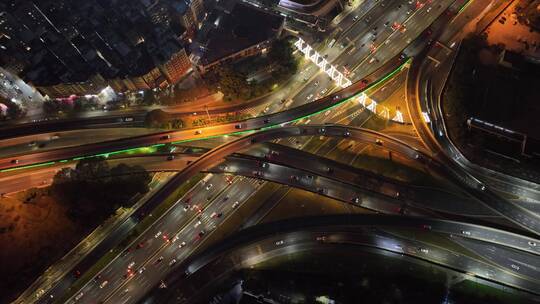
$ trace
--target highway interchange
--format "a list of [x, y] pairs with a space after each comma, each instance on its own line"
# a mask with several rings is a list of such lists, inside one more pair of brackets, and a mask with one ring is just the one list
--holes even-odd
[[[287, 184], [298, 187], [387, 214], [400, 214], [400, 204], [394, 187], [377, 189], [388, 198], [365, 193], [375, 190], [357, 192], [346, 187], [347, 171], [337, 168], [329, 173], [327, 164], [320, 168], [312, 168], [317, 164], [324, 164], [324, 160], [313, 158], [312, 162], [293, 167], [304, 152], [297, 149], [298, 157], [288, 148], [286, 158], [283, 151], [267, 161], [231, 158], [221, 165], [222, 161], [234, 153], [260, 153], [261, 149], [273, 150], [267, 145], [257, 146], [270, 140], [301, 149], [320, 136], [328, 137], [318, 146], [319, 156], [326, 145], [335, 145], [346, 140], [356, 140], [396, 152], [452, 181], [479, 204], [463, 214], [502, 217], [529, 232], [522, 235], [471, 224], [446, 225], [426, 218], [422, 225], [430, 230], [458, 236], [459, 244], [489, 258], [498, 267], [490, 268], [484, 263], [448, 251], [434, 254], [438, 249], [429, 247], [430, 261], [469, 272], [473, 269], [482, 269], [478, 276], [529, 291], [539, 287], [527, 279], [537, 277], [540, 243], [536, 238], [540, 231], [539, 216], [502, 198], [475, 176], [478, 172], [453, 161], [441, 160], [423, 151], [426, 147], [414, 147], [383, 134], [360, 128], [373, 114], [366, 110], [349, 121], [350, 126], [324, 125], [327, 111], [349, 106], [337, 118], [341, 119], [350, 115], [360, 90], [366, 90], [363, 80], [367, 80], [368, 87], [376, 90], [391, 76], [401, 73], [410, 62], [401, 56], [403, 50], [409, 56], [415, 55], [417, 36], [425, 43], [424, 30], [450, 7], [455, 12], [468, 1], [429, 1], [417, 10], [408, 1], [382, 0], [373, 5], [368, 3], [368, 11], [351, 12], [340, 22], [333, 48], [321, 43], [321, 54], [328, 55], [328, 60], [351, 71], [350, 77], [354, 84], [338, 92], [329, 78], [310, 64], [289, 85], [256, 106], [253, 111], [271, 113], [241, 122], [141, 136], [133, 138], [6, 157], [0, 160], [0, 167], [6, 172], [20, 166], [42, 164], [43, 176], [53, 173], [44, 169], [47, 165], [59, 165], [60, 161], [71, 160], [98, 154], [107, 155], [123, 149], [170, 143], [183, 143], [230, 134], [246, 136], [231, 136], [230, 141], [202, 155], [186, 156], [165, 165], [181, 163], [176, 169], [183, 169], [158, 191], [160, 197], [165, 197], [187, 180], [202, 171], [227, 172], [245, 176], [210, 174], [182, 197], [152, 226], [130, 245], [125, 253], [117, 257], [79, 291], [73, 292], [69, 303], [135, 303], [158, 285], [165, 276], [179, 265], [238, 208], [268, 180]], [[53, 303], [64, 294], [74, 280], [66, 273], [63, 280], [40, 293], [39, 303]], [[422, 254], [408, 249], [427, 245], [408, 240], [401, 248], [384, 246], [378, 247], [396, 252], [405, 251], [411, 255]], [[392, 236], [375, 235], [351, 241], [367, 244], [378, 238], [378, 244], [391, 243]], [[412, 120], [423, 141], [438, 130], [422, 131], [426, 126], [421, 118]], [[304, 238], [294, 238], [297, 248], [314, 242], [314, 235], [307, 233]], [[394, 22], [406, 25], [406, 32], [394, 31], [390, 25]], [[408, 215], [425, 215], [424, 211], [411, 206]], [[259, 245], [272, 251], [276, 244], [276, 239]], [[521, 187], [537, 194], [537, 186], [524, 183]], [[302, 119], [309, 114], [311, 125], [301, 125]], [[155, 163], [158, 168], [164, 164], [162, 158]], [[289, 94], [293, 102], [282, 102]], [[521, 267], [510, 261], [524, 261]], [[490, 248], [479, 241], [493, 243]], [[410, 201], [420, 201], [421, 194]], [[507, 184], [514, 185], [515, 180], [510, 179]], [[504, 251], [508, 259], [500, 259]], [[266, 157], [271, 158], [272, 152], [266, 152]], [[291, 142], [285, 139], [299, 137]], [[506, 270], [499, 273], [498, 266]], [[371, 55], [370, 48], [377, 50]]]

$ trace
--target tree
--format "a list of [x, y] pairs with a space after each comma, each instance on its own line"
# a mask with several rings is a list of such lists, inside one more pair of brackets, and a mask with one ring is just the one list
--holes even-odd
[[153, 105], [156, 101], [155, 97], [152, 92], [153, 91], [148, 90], [144, 92], [143, 100], [143, 104], [148, 105]]
[[6, 116], [11, 119], [17, 119], [22, 117], [26, 114], [22, 107], [18, 104], [10, 100], [6, 100], [1, 102], [7, 107], [6, 114]]
[[126, 164], [120, 164], [114, 167], [110, 168], [107, 162], [102, 158], [88, 158], [80, 161], [74, 169], [68, 168], [64, 168], [57, 173], [53, 179], [52, 189], [55, 196], [69, 207], [69, 213], [78, 218], [89, 216], [106, 217], [120, 206], [128, 206], [132, 197], [138, 193], [145, 193], [149, 190], [148, 184], [151, 180], [149, 173], [143, 168], [139, 166], [130, 166]]
[[146, 117], [145, 118], [145, 125], [146, 127], [155, 128], [159, 128], [163, 125], [168, 122], [170, 118], [169, 114], [160, 109], [156, 109], [147, 113]]

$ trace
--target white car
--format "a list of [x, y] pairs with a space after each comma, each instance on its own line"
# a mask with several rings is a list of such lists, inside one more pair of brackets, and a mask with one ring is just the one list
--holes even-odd
[[184, 240], [183, 242], [179, 244], [178, 248], [183, 248], [186, 244], [186, 243]]
[[106, 280], [104, 280], [100, 285], [99, 287], [102, 289], [103, 288], [108, 284], [108, 281]]
[[462, 230], [461, 233], [468, 236], [471, 236], [471, 232], [469, 231]]
[[280, 241], [276, 241], [275, 244], [277, 246], [283, 245], [284, 243], [284, 241], [282, 240], [278, 240]]
[[313, 94], [309, 94], [311, 95], [308, 95], [306, 99], [309, 100], [313, 98]]
[[237, 206], [238, 208], [239, 202], [240, 201], [237, 201], [233, 203], [232, 208], [233, 209], [235, 209]]
[[169, 263], [169, 267], [170, 266], [174, 265], [177, 261], [177, 260], [173, 258]]
[[162, 231], [158, 231], [155, 235], [155, 238], [157, 238], [162, 235]]
[[195, 223], [194, 228], [198, 228], [197, 227], [202, 224], [202, 223], [200, 220]]
[[80, 293], [74, 298], [76, 302], [77, 301], [80, 300], [84, 295], [84, 293], [82, 292]]
[[135, 263], [133, 260], [128, 266], [128, 268], [132, 268], [135, 264]]
[[179, 239], [179, 236], [177, 235], [170, 241], [173, 243]]
[[213, 184], [209, 184], [206, 186], [206, 190], [210, 190], [213, 186]]

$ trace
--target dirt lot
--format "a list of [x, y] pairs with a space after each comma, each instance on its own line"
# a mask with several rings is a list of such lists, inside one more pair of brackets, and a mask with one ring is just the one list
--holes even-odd
[[0, 286], [0, 303], [6, 303], [11, 301], [27, 286], [54, 261], [60, 258], [76, 244], [84, 233], [83, 229], [71, 221], [66, 215], [64, 206], [57, 203], [43, 191], [38, 191], [36, 196], [29, 204], [23, 201], [30, 196], [28, 192], [17, 193], [0, 199], [0, 266], [3, 276]]

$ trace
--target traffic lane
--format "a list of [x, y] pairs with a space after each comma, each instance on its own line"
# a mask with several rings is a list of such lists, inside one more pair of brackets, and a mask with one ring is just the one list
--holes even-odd
[[[493, 212], [476, 201], [456, 195], [444, 189], [425, 187], [418, 185], [404, 184], [399, 181], [377, 175], [367, 171], [349, 166], [345, 164], [296, 149], [274, 144], [262, 144], [244, 153], [256, 157], [265, 156], [255, 161], [259, 163], [259, 168], [253, 168], [254, 172], [265, 171], [260, 166], [264, 166], [268, 163], [273, 164], [280, 164], [303, 171], [302, 176], [312, 174], [340, 181], [344, 183], [351, 183], [355, 186], [359, 186], [393, 197], [398, 192], [400, 199], [415, 204], [419, 204], [430, 209], [462, 215], [477, 216], [495, 216]], [[234, 161], [235, 157], [226, 159], [225, 165], [229, 165], [229, 160]], [[226, 170], [234, 170], [233, 166]], [[243, 158], [239, 163], [245, 163]]]
[[[310, 101], [317, 95], [316, 91], [317, 91], [315, 83], [318, 83], [326, 80], [331, 85], [331, 79], [326, 75], [322, 75], [311, 81], [303, 88], [301, 92], [297, 94], [294, 98], [296, 104], [300, 104], [305, 103], [305, 100]], [[339, 57], [345, 54], [345, 50], [340, 50], [340, 47], [337, 43], [335, 46], [330, 48], [330, 50], [323, 51], [323, 54], [328, 57], [327, 60], [333, 64], [338, 65], [339, 69], [340, 62]], [[382, 18], [385, 13], [385, 7], [378, 5], [369, 13], [378, 16], [375, 20], [374, 23]], [[368, 32], [360, 21], [353, 26], [353, 28], [351, 31], [354, 37], [358, 36], [360, 31]], [[383, 1], [392, 4], [396, 2], [396, 0], [385, 0]], [[345, 36], [339, 40], [346, 39], [344, 40], [351, 39]], [[359, 58], [347, 57], [351, 60], [356, 60]], [[328, 88], [329, 91], [331, 89], [325, 86], [321, 86], [324, 88]], [[325, 92], [320, 96], [324, 96]], [[312, 86], [316, 88], [310, 87]]]
[[[156, 197], [161, 197], [165, 196], [173, 190], [176, 186], [178, 182], [183, 180], [183, 176], [178, 176], [172, 179], [170, 183], [164, 186], [162, 190]], [[356, 91], [357, 87], [354, 85], [340, 92], [344, 94], [346, 98], [349, 93], [350, 94]], [[147, 208], [142, 208], [146, 210], [150, 210], [155, 204], [148, 204]], [[55, 294], [61, 292], [59, 291], [63, 289], [55, 289], [54, 292]], [[333, 102], [335, 99], [326, 98], [326, 102], [327, 101]], [[301, 109], [293, 109], [295, 110], [290, 112], [296, 112], [300, 113]], [[186, 170], [186, 175], [192, 174], [191, 170]], [[273, 116], [283, 117], [283, 113], [278, 114]], [[391, 62], [388, 67], [392, 67], [395, 63]], [[65, 282], [70, 281], [68, 277], [65, 277]], [[315, 109], [319, 106], [320, 108], [320, 101], [318, 101], [319, 105], [316, 105]], [[373, 75], [373, 78], [378, 77], [377, 75]], [[388, 73], [385, 71], [381, 71], [381, 73]], [[342, 95], [341, 98], [345, 98]], [[167, 133], [173, 133], [172, 131]], [[311, 107], [314, 105], [309, 105]], [[61, 284], [64, 285], [66, 284]]]
[[375, 132], [371, 130], [340, 126], [333, 126], [325, 125], [323, 129], [322, 126], [311, 126], [291, 127], [276, 129], [269, 129], [238, 140], [234, 141], [220, 149], [211, 151], [205, 156], [195, 162], [182, 173], [188, 175], [199, 166], [207, 168], [215, 164], [214, 158], [220, 159], [228, 155], [234, 151], [239, 151], [246, 148], [259, 141], [266, 141], [281, 137], [300, 136], [311, 136], [316, 134], [325, 136], [340, 137], [346, 137], [375, 144], [379, 141], [386, 148], [402, 154], [407, 157], [429, 167], [439, 173], [462, 186], [469, 194], [485, 203], [488, 207], [492, 208], [509, 219], [515, 222], [521, 221], [525, 223], [524, 228], [534, 231], [538, 222], [525, 211], [506, 203], [499, 197], [492, 194], [490, 190], [486, 188], [482, 189], [482, 184], [462, 170], [458, 168], [453, 168], [452, 164], [448, 167], [432, 159], [428, 156], [404, 143], [391, 138], [381, 133]]
[[[91, 301], [96, 299], [95, 297], [100, 293], [100, 289], [94, 280], [101, 275], [104, 279], [109, 281], [107, 290], [123, 281], [123, 277], [127, 272], [129, 263], [135, 262], [136, 270], [144, 259], [145, 255], [163, 244], [163, 222], [158, 220], [155, 225], [153, 225], [140, 237], [133, 241], [128, 250], [124, 251], [121, 255], [116, 257], [109, 265], [109, 266], [85, 285], [78, 294], [83, 293], [83, 297], [79, 302]], [[162, 216], [162, 219], [172, 217], [175, 223], [189, 221], [191, 217], [195, 216], [197, 210], [187, 210], [190, 212], [184, 212], [184, 205], [187, 201], [194, 205], [199, 204], [202, 209], [208, 202], [206, 199], [208, 195], [212, 195], [229, 185], [226, 179], [222, 176], [212, 175], [206, 183], [200, 182], [185, 195], [175, 203], [167, 213]], [[143, 240], [148, 243], [141, 248], [136, 248], [136, 245], [141, 243]], [[156, 234], [160, 241], [154, 241]], [[211, 184], [213, 185], [207, 191], [206, 188]], [[161, 231], [160, 235], [157, 234]]]
[[487, 245], [474, 240], [455, 237], [453, 240], [464, 247], [478, 254], [484, 258], [493, 262], [501, 268], [518, 276], [529, 277], [525, 279], [539, 280], [540, 276], [540, 259], [536, 256], [519, 251], [513, 250], [493, 244]]
[[[274, 149], [272, 153], [265, 155], [272, 155], [272, 160], [256, 160], [240, 158], [228, 158], [224, 164], [209, 170], [215, 173], [230, 173], [268, 180], [274, 182], [300, 188], [304, 190], [323, 195], [351, 204], [390, 214], [402, 213], [411, 215], [430, 214], [439, 211], [460, 216], [465, 215], [478, 217], [483, 216], [494, 217], [493, 213], [472, 201], [467, 202], [461, 198], [457, 198], [449, 193], [435, 189], [418, 187], [413, 190], [403, 189], [395, 182], [389, 181], [384, 182], [376, 178], [370, 178], [360, 173], [350, 174], [346, 172], [336, 164], [331, 165], [315, 163], [302, 153], [298, 153], [304, 164], [302, 169], [295, 168], [298, 158], [287, 160], [294, 152], [287, 153], [286, 157], [276, 156], [275, 152], [281, 153], [280, 149]], [[328, 173], [328, 168], [332, 168], [332, 173]]]
[[[265, 162], [265, 168], [261, 168], [261, 162], [248, 159], [228, 158], [226, 162], [226, 167], [220, 166], [210, 169], [211, 172], [218, 173], [222, 172], [243, 175], [249, 177], [258, 178], [291, 186], [339, 200], [349, 204], [371, 209], [380, 212], [392, 214], [399, 214], [402, 202], [387, 193], [394, 193], [392, 190], [382, 187], [378, 189], [380, 192], [359, 185], [346, 184], [340, 179], [333, 179], [301, 170], [276, 164], [269, 162]], [[421, 210], [412, 210], [413, 214], [422, 214]]]
[[[0, 192], [5, 194], [22, 191], [34, 187], [44, 187], [50, 185], [56, 173], [60, 170], [67, 167], [74, 168], [76, 163], [67, 163], [52, 167], [48, 167], [44, 169], [32, 170], [9, 175], [0, 178]], [[198, 155], [191, 155], [175, 154], [174, 160], [168, 160], [168, 156], [164, 155], [158, 156], [145, 156], [114, 159], [108, 159], [108, 163], [112, 166], [122, 163], [134, 166], [138, 165], [143, 167], [149, 171], [178, 171], [184, 168], [188, 163], [193, 161], [198, 158]]]
[[[403, 33], [399, 30], [393, 30], [391, 26], [383, 27], [382, 33], [376, 37], [373, 43], [374, 47], [373, 52], [367, 55], [365, 60], [357, 63], [356, 67], [363, 67], [368, 73], [379, 67], [379, 62], [384, 62], [386, 58], [389, 58], [398, 54], [422, 32], [433, 23], [440, 14], [451, 4], [451, 0], [444, 0], [444, 3], [437, 2], [437, 4], [427, 4], [408, 15], [405, 13], [410, 9], [405, 5], [401, 10], [396, 22], [402, 24], [407, 30]], [[358, 50], [358, 53], [366, 52], [370, 52], [368, 46]], [[436, 5], [435, 9], [432, 7]]]
[[[182, 140], [192, 140], [241, 131], [238, 129], [239, 123], [230, 123], [221, 125], [205, 127], [204, 128], [165, 132], [160, 134], [145, 136], [141, 136], [124, 140], [111, 141], [103, 143], [56, 150], [32, 154], [22, 155], [17, 158], [6, 158], [0, 159], [0, 168], [8, 168], [39, 163], [43, 163], [55, 160], [68, 159], [74, 156], [98, 154], [108, 151], [122, 150], [128, 147], [136, 147], [145, 146], [156, 143], [162, 144]], [[358, 93], [358, 91], [366, 86], [363, 82], [358, 82], [332, 95], [327, 96], [309, 104], [291, 109], [286, 111], [247, 120], [240, 124], [246, 126], [250, 129], [254, 129], [263, 127], [271, 123], [280, 123], [289, 121], [297, 117], [305, 115], [311, 111], [316, 112], [332, 105], [348, 97]], [[383, 68], [369, 76], [368, 82], [373, 82], [379, 79], [396, 68], [396, 65], [402, 65], [401, 60], [397, 58], [389, 61]]]
[[[170, 271], [185, 258], [189, 256], [200, 245], [202, 240], [196, 240], [198, 234], [202, 231], [206, 231], [204, 238], [213, 232], [223, 220], [226, 214], [230, 214], [234, 210], [233, 205], [236, 201], [243, 202], [256, 190], [257, 186], [256, 180], [250, 179], [241, 179], [231, 190], [216, 198], [215, 202], [205, 210], [199, 224], [197, 218], [178, 233], [179, 239], [175, 242], [178, 244], [187, 243], [180, 248], [174, 244], [163, 247], [162, 250], [154, 255], [154, 264], [156, 256], [163, 257], [163, 262], [160, 262], [153, 267], [148, 267], [143, 274], [134, 276], [135, 280], [130, 280], [109, 297], [107, 299], [107, 303], [119, 303], [127, 300], [127, 303], [135, 302], [146, 293], [148, 289], [159, 283], [160, 279]], [[224, 214], [219, 218], [212, 218], [212, 214]], [[173, 258], [177, 261], [173, 263]], [[126, 289], [130, 291], [125, 292]]]
[[[457, 253], [445, 248], [412, 240], [389, 236], [385, 234], [379, 235], [377, 230], [352, 232], [347, 232], [319, 227], [319, 231], [312, 231], [306, 230], [281, 234], [263, 239], [259, 238], [256, 242], [249, 242], [243, 243], [233, 250], [219, 250], [213, 255], [208, 254], [192, 261], [185, 266], [191, 274], [188, 280], [196, 277], [206, 282], [212, 282], [220, 273], [230, 271], [231, 267], [236, 268], [253, 266], [263, 261], [283, 255], [314, 249], [321, 246], [330, 247], [335, 244], [342, 246], [346, 244], [373, 247], [384, 250], [385, 254], [392, 253], [398, 258], [407, 259], [412, 256], [416, 258], [415, 262], [423, 261], [437, 264], [454, 269], [458, 269], [465, 273], [467, 277], [476, 277], [481, 279], [494, 280], [506, 285], [513, 286], [535, 293], [538, 291], [538, 283], [527, 280], [514, 276], [506, 276], [500, 272], [498, 268], [484, 261], [476, 260], [468, 256]], [[191, 288], [184, 277], [177, 276], [182, 283], [179, 288], [187, 287], [183, 294], [187, 296], [200, 290]], [[212, 275], [205, 278], [201, 277], [208, 269]], [[168, 285], [174, 282], [173, 278], [167, 281]], [[226, 269], [219, 268], [224, 265], [230, 266]], [[205, 267], [212, 264], [212, 270]], [[224, 263], [216, 263], [217, 260]]]

